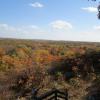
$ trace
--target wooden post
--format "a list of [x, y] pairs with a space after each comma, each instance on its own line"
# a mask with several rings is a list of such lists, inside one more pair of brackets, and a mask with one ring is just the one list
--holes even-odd
[[52, 89], [52, 90], [40, 96], [37, 96], [37, 90], [33, 90], [32, 100], [44, 100], [45, 99], [46, 100], [46, 98], [50, 98], [47, 100], [57, 100], [58, 98], [62, 98], [64, 100], [68, 100], [68, 91], [67, 90], [64, 92], [62, 92], [56, 89]]
[[55, 91], [55, 100], [57, 100], [57, 91]]
[[68, 100], [68, 91], [66, 89], [65, 94], [65, 100]]
[[37, 94], [39, 89], [33, 89], [32, 92], [32, 100], [37, 100]]

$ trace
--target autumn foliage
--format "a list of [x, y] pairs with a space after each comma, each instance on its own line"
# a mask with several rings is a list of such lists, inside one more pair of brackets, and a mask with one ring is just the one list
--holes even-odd
[[[51, 83], [57, 81], [58, 83], [61, 82], [68, 81], [72, 78], [77, 78], [77, 77], [82, 79], [85, 80], [87, 79], [87, 76], [96, 74], [100, 72], [100, 44], [98, 43], [93, 43], [73, 42], [62, 42], [52, 41], [24, 40], [11, 40], [7, 39], [5, 40], [0, 40], [0, 85], [2, 86], [2, 90], [0, 87], [0, 99], [5, 100], [9, 98], [13, 100], [16, 98], [21, 97], [25, 97], [28, 95], [29, 99], [30, 97], [32, 88], [36, 87], [41, 87], [42, 89], [47, 88], [51, 88], [56, 83]], [[49, 84], [51, 85], [46, 85]]]

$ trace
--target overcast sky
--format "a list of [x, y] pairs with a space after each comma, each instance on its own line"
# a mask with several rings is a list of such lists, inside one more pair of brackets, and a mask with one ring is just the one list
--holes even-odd
[[0, 37], [10, 38], [33, 39], [40, 39], [59, 40], [63, 40], [82, 41], [89, 41], [100, 42], [100, 20], [97, 19], [97, 8], [98, 2], [88, 2], [88, 0], [0, 0]]

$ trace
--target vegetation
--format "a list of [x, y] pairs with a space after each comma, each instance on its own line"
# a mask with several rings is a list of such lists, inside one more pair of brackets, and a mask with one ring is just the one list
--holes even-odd
[[[96, 84], [98, 85], [94, 85], [99, 89], [100, 89], [98, 84], [100, 81], [100, 43], [92, 43], [78, 42], [74, 42], [68, 41], [70, 42], [62, 41], [52, 41], [32, 40], [28, 40], [4, 39], [0, 39], [0, 100], [15, 100], [19, 98], [23, 98], [27, 100], [31, 98], [32, 94], [32, 89], [35, 88], [40, 88], [39, 92], [39, 96], [42, 92], [43, 93], [52, 88], [68, 89], [69, 93], [69, 100], [84, 100], [82, 99], [86, 97], [86, 95], [90, 95], [91, 91], [90, 89], [86, 90], [86, 88], [90, 87], [93, 88], [92, 84]], [[83, 91], [80, 94], [79, 91]]]
[[[100, 19], [100, 3], [97, 8], [98, 12], [97, 17], [98, 15], [98, 19]], [[100, 1], [98, 0], [87, 0], [90, 1]]]

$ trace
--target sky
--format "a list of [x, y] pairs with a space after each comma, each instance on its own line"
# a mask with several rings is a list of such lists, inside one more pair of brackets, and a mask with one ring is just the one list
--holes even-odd
[[86, 0], [0, 0], [0, 38], [9, 38], [28, 39], [37, 39], [56, 40], [75, 41], [85, 41], [96, 42], [100, 42], [100, 20], [98, 20], [97, 16], [98, 12], [97, 9], [98, 3], [99, 1], [94, 2]]

